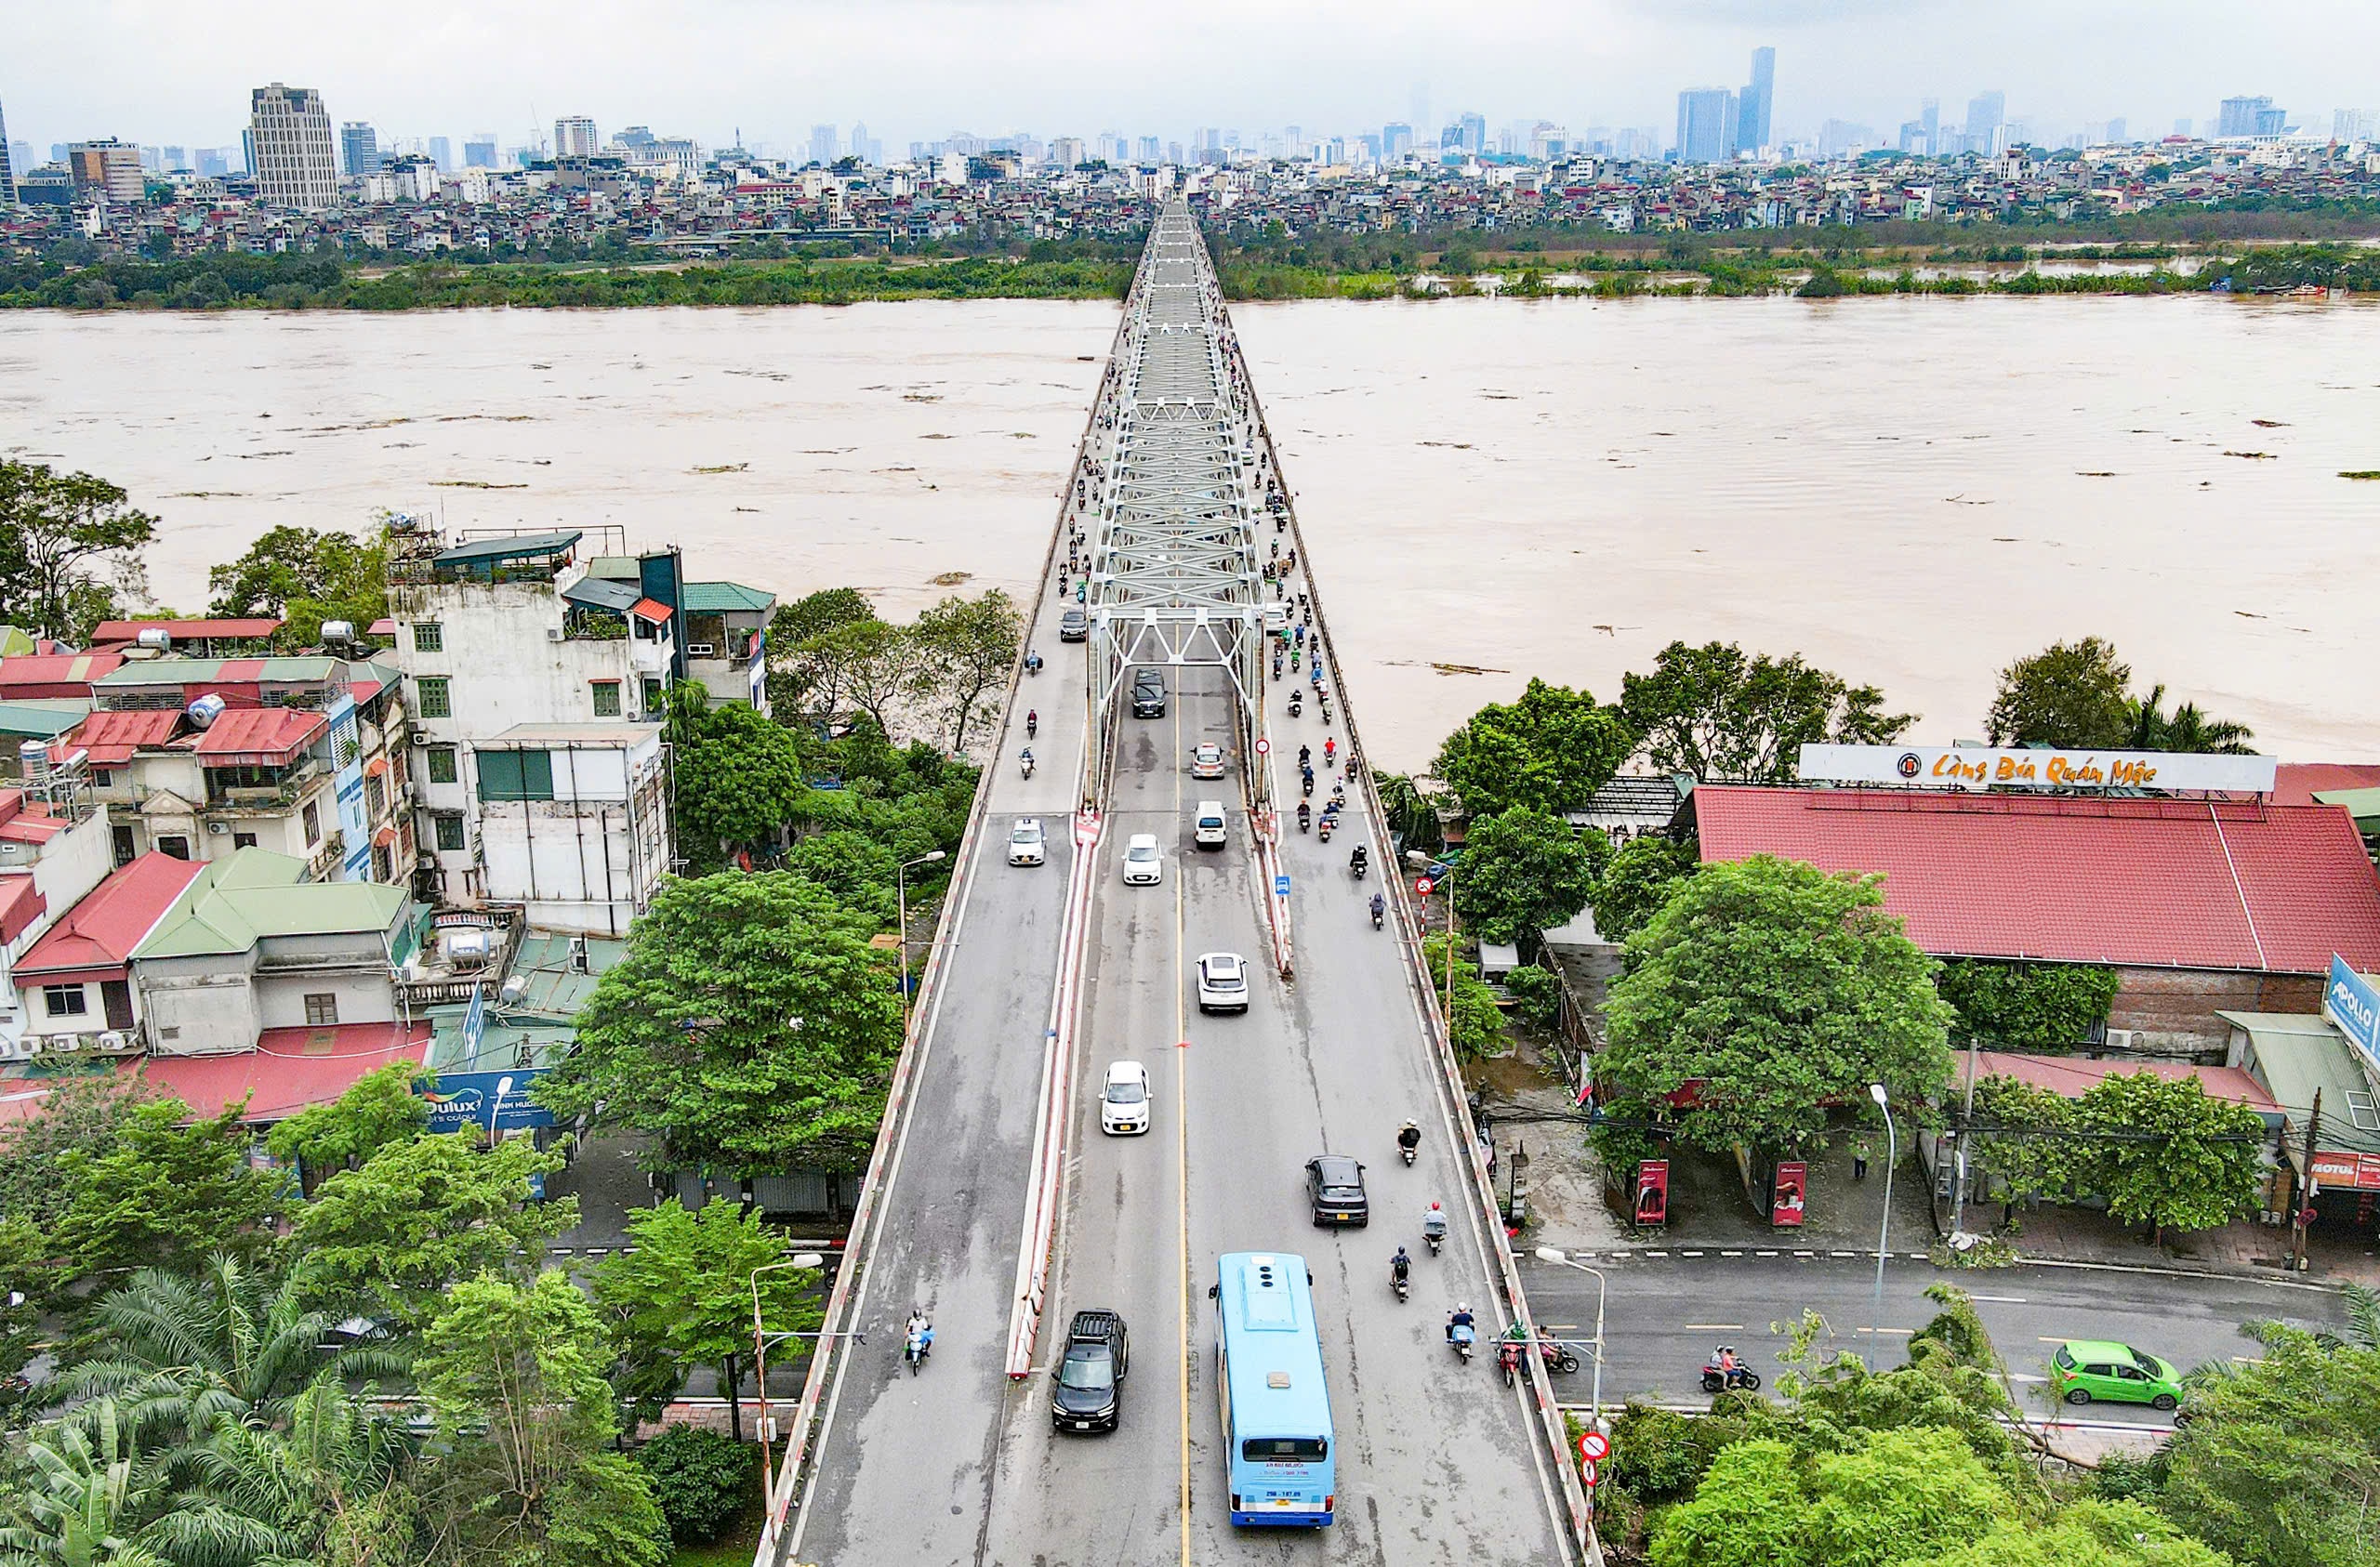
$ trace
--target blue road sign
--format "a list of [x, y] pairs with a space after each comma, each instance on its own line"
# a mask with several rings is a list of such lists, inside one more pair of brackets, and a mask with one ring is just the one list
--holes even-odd
[[1276, 875], [1274, 885], [1275, 896], [1286, 897], [1289, 890], [1289, 878], [1287, 874]]

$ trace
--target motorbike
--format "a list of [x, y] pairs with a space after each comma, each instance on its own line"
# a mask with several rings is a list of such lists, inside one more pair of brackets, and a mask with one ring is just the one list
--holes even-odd
[[1368, 859], [1359, 853], [1351, 862], [1351, 871], [1354, 878], [1360, 881], [1367, 876]]
[[1443, 1226], [1435, 1230], [1425, 1227], [1424, 1231], [1424, 1239], [1433, 1257], [1439, 1255], [1445, 1240], [1445, 1231]]
[[1293, 688], [1288, 706], [1289, 715], [1292, 718], [1300, 717], [1302, 711], [1302, 703], [1298, 689]]
[[1302, 833], [1309, 831], [1311, 827], [1312, 814], [1310, 807], [1302, 802], [1298, 811], [1299, 829]]
[[913, 1376], [917, 1374], [931, 1352], [931, 1332], [913, 1329], [905, 1335], [904, 1357]]
[[1033, 776], [1036, 767], [1036, 759], [1028, 748], [1021, 755], [1020, 762], [1023, 778], [1029, 779]]
[[1500, 1341], [1498, 1351], [1498, 1363], [1500, 1372], [1506, 1386], [1511, 1386], [1514, 1381], [1520, 1361], [1521, 1345], [1508, 1339]]
[[1750, 1391], [1757, 1391], [1763, 1383], [1760, 1375], [1739, 1363], [1730, 1372], [1723, 1370], [1718, 1357], [1714, 1355], [1701, 1367], [1701, 1387], [1703, 1391], [1711, 1393], [1735, 1389]]
[[1309, 771], [1302, 776], [1302, 790], [1303, 796], [1309, 797], [1314, 794], [1315, 783], [1314, 775]]
[[1025, 667], [1029, 677], [1038, 677], [1043, 665], [1043, 660], [1038, 652], [1029, 654], [1025, 662]]
[[1475, 1338], [1475, 1330], [1471, 1324], [1450, 1322], [1447, 1329], [1448, 1342], [1466, 1365], [1471, 1360]]
[[[1383, 928], [1385, 912], [1383, 903], [1376, 894], [1370, 908], [1370, 918], [1374, 928], [1378, 930]], [[1411, 1160], [1408, 1153], [1408, 1163], [1411, 1164]]]
[[1319, 836], [1321, 841], [1327, 843], [1332, 835], [1335, 825], [1335, 821], [1327, 815], [1319, 827]]
[[1028, 737], [1038, 736], [1038, 714], [1028, 714], [1025, 726]]
[[1408, 1300], [1410, 1289], [1409, 1272], [1399, 1272], [1392, 1265], [1392, 1286], [1399, 1301], [1403, 1302]]
[[1417, 1136], [1411, 1142], [1407, 1142], [1400, 1135], [1399, 1143], [1399, 1152], [1405, 1165], [1409, 1168], [1415, 1164], [1418, 1154], [1419, 1139]]

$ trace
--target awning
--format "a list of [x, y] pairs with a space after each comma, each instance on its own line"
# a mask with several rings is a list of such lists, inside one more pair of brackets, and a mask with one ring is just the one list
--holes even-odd
[[656, 624], [667, 623], [672, 612], [669, 607], [649, 598], [637, 599], [629, 612], [638, 617]]
[[390, 770], [390, 764], [386, 755], [374, 757], [365, 766], [364, 774], [367, 777], [378, 777], [386, 774]]
[[383, 826], [375, 836], [374, 842], [376, 847], [386, 848], [393, 846], [396, 842], [399, 835], [394, 827]]

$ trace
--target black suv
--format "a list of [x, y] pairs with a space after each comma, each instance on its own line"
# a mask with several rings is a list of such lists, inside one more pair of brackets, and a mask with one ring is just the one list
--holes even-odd
[[1072, 1319], [1063, 1357], [1053, 1372], [1052, 1419], [1057, 1431], [1115, 1431], [1120, 1418], [1120, 1386], [1127, 1374], [1129, 1357], [1125, 1324], [1119, 1313], [1095, 1309], [1078, 1311]]
[[1134, 671], [1131, 689], [1131, 712], [1135, 718], [1161, 718], [1166, 713], [1167, 691], [1164, 678], [1160, 671], [1152, 667], [1140, 667]]
[[1309, 1159], [1305, 1167], [1313, 1221], [1316, 1226], [1344, 1225], [1367, 1228], [1368, 1219], [1368, 1204], [1363, 1178], [1364, 1166], [1351, 1156], [1325, 1154]]
[[1083, 608], [1077, 607], [1064, 610], [1059, 625], [1059, 635], [1061, 642], [1082, 642], [1088, 639], [1090, 624], [1087, 612]]

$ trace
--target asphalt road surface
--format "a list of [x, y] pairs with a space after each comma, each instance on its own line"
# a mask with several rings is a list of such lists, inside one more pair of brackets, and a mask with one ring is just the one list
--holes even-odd
[[[1731, 1342], [1766, 1379], [1782, 1369], [1775, 1355], [1787, 1340], [1769, 1324], [1795, 1323], [1806, 1308], [1826, 1319], [1832, 1345], [1860, 1354], [1880, 1339], [1891, 1365], [1903, 1361], [1908, 1336], [1937, 1313], [1924, 1289], [1938, 1282], [1967, 1291], [2016, 1384], [2029, 1417], [2082, 1418], [2169, 1429], [2172, 1418], [2144, 1406], [2094, 1403], [2086, 1409], [2053, 1404], [2046, 1383], [2049, 1356], [2064, 1338], [2098, 1338], [2122, 1341], [2188, 1369], [2203, 1362], [2255, 1357], [2259, 1347], [2237, 1330], [2243, 1321], [2273, 1317], [2310, 1326], [2344, 1323], [2342, 1300], [2334, 1292], [2253, 1279], [2209, 1279], [2043, 1265], [1951, 1273], [1896, 1258], [1887, 1263], [1882, 1335], [1871, 1333], [1873, 1260], [1778, 1258], [1628, 1259], [1599, 1264], [1607, 1281], [1604, 1400], [1606, 1409], [1635, 1394], [1679, 1405], [1708, 1403], [1699, 1386], [1699, 1368], [1717, 1343]], [[1541, 1323], [1566, 1339], [1591, 1340], [1595, 1323], [1597, 1280], [1577, 1268], [1527, 1261], [1525, 1284]], [[1588, 1403], [1592, 1364], [1562, 1381], [1563, 1402]]]

